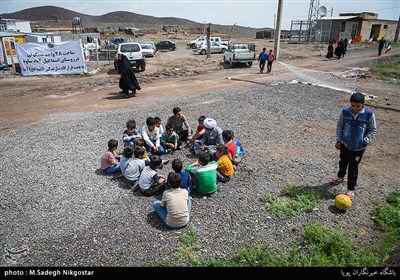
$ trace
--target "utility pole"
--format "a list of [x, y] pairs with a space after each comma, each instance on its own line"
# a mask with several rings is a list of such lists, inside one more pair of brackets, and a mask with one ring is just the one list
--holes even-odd
[[234, 26], [238, 23], [234, 23], [231, 28], [230, 31], [228, 39], [228, 47], [229, 47], [231, 40], [231, 36]]
[[209, 24], [205, 25], [206, 30], [207, 42], [207, 53], [206, 60], [210, 59], [211, 47], [210, 37], [211, 35], [211, 23], [207, 23]]
[[281, 28], [281, 22], [283, 6], [283, 0], [279, 0], [278, 4], [277, 17], [276, 28], [275, 32], [274, 49], [275, 57], [278, 61], [279, 57], [280, 40]]
[[397, 43], [399, 38], [400, 24], [400, 16], [399, 14], [399, 19], [398, 21], [396, 30], [395, 34], [394, 41], [393, 43]]

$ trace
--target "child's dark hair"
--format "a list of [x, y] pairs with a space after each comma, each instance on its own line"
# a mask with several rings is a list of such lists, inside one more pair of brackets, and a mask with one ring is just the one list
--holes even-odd
[[183, 164], [181, 160], [179, 158], [175, 158], [172, 162], [172, 168], [175, 172], [179, 173], [181, 172], [183, 168]]
[[363, 94], [358, 92], [351, 94], [350, 102], [352, 102], [364, 104], [365, 100], [365, 98]]
[[154, 117], [154, 119], [156, 122], [157, 124], [158, 122], [161, 123], [161, 119], [158, 117]]
[[136, 138], [135, 141], [135, 146], [137, 146], [142, 147], [144, 144], [144, 140], [141, 138]]
[[142, 147], [136, 146], [134, 150], [134, 154], [135, 158], [141, 158], [139, 157], [144, 156], [145, 152], [145, 149]]
[[179, 173], [173, 172], [175, 173], [171, 173], [168, 177], [168, 185], [175, 189], [180, 187], [182, 182], [182, 179]]
[[126, 124], [126, 128], [129, 129], [135, 129], [136, 127], [136, 122], [133, 120], [128, 120]]
[[203, 115], [198, 118], [198, 122], [204, 122], [204, 121], [206, 118], [207, 117]]
[[206, 165], [210, 162], [211, 158], [211, 155], [207, 152], [200, 152], [198, 156], [198, 160], [201, 165]]
[[179, 112], [181, 112], [181, 109], [178, 107], [174, 107], [173, 110], [173, 114], [175, 115]]
[[158, 168], [160, 167], [162, 163], [162, 158], [157, 155], [151, 155], [150, 158], [150, 166], [154, 168]]
[[147, 126], [151, 126], [156, 124], [156, 120], [152, 117], [148, 117], [146, 120], [146, 122]]
[[108, 148], [110, 149], [118, 147], [118, 140], [114, 139], [112, 139], [108, 141]]
[[165, 130], [167, 131], [171, 129], [173, 129], [173, 128], [172, 124], [169, 123], [165, 125]]
[[132, 148], [133, 147], [128, 146], [124, 148], [123, 152], [123, 156], [126, 158], [131, 158], [134, 152]]
[[226, 145], [222, 144], [218, 144], [216, 148], [216, 150], [220, 152], [224, 155], [226, 155], [228, 152], [228, 147], [227, 149]]
[[231, 130], [224, 130], [222, 133], [223, 140], [227, 142], [231, 141], [233, 138]]
[[234, 138], [234, 134], [233, 130], [230, 130], [232, 136], [232, 140]]

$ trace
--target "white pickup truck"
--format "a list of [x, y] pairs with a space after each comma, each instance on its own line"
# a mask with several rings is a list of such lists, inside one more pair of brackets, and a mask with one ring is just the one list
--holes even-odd
[[[207, 36], [199, 36], [198, 38], [192, 41], [188, 41], [187, 46], [193, 49], [195, 49], [201, 46], [202, 44], [207, 42]], [[227, 47], [230, 43], [230, 40], [224, 40], [220, 37], [210, 37], [210, 42], [216, 42], [222, 45], [226, 45]]]
[[250, 68], [252, 65], [254, 59], [255, 61], [255, 46], [254, 44], [244, 43], [239, 43], [235, 44], [231, 44], [225, 52], [224, 55], [224, 63], [228, 63], [232, 66], [233, 64], [246, 63]]

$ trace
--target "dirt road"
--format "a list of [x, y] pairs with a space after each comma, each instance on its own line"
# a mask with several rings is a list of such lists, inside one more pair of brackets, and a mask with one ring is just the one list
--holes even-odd
[[[158, 52], [155, 57], [148, 59], [146, 71], [137, 73], [142, 89], [133, 99], [123, 99], [119, 93], [118, 82], [119, 77], [111, 65], [106, 65], [102, 74], [78, 76], [48, 77], [24, 77], [11, 75], [7, 72], [3, 72], [1, 78], [0, 98], [1, 118], [0, 131], [16, 127], [21, 124], [33, 123], [39, 121], [48, 114], [59, 112], [88, 111], [101, 111], [124, 107], [134, 107], [141, 103], [144, 97], [176, 95], [193, 95], [221, 88], [237, 87], [251, 83], [271, 83], [272, 75], [258, 75], [258, 67], [256, 63], [251, 67], [230, 67], [222, 62], [223, 54], [213, 54], [210, 60], [206, 61], [205, 56], [194, 54], [192, 50], [183, 47], [174, 52]], [[337, 72], [356, 67], [367, 67], [379, 60], [391, 59], [400, 56], [400, 50], [394, 50], [390, 53], [379, 58], [377, 57], [375, 48], [364, 47], [349, 49], [344, 59], [327, 61], [324, 57], [325, 51], [314, 50], [312, 46], [296, 45], [287, 45], [282, 47], [280, 54], [280, 60], [289, 64], [308, 69]], [[382, 98], [372, 101], [384, 106], [400, 109], [400, 103], [397, 96], [398, 86], [373, 80], [375, 90], [371, 91], [371, 79], [358, 79], [358, 87]]]

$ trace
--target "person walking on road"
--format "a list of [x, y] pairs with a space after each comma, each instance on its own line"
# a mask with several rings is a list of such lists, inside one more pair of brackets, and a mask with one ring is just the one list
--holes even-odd
[[130, 97], [129, 92], [130, 89], [133, 93], [133, 97], [136, 93], [136, 90], [140, 90], [141, 88], [136, 78], [129, 60], [124, 54], [120, 53], [118, 53], [117, 59], [114, 63], [114, 65], [116, 69], [121, 76], [119, 80], [119, 86], [122, 90], [121, 92], [124, 96], [126, 98]]
[[270, 73], [272, 69], [272, 64], [275, 59], [275, 56], [272, 51], [273, 50], [269, 50], [268, 56], [267, 73]]
[[268, 54], [266, 53], [266, 49], [265, 46], [262, 50], [262, 51], [259, 55], [258, 59], [259, 61], [260, 73], [263, 73], [267, 59], [268, 59]]

